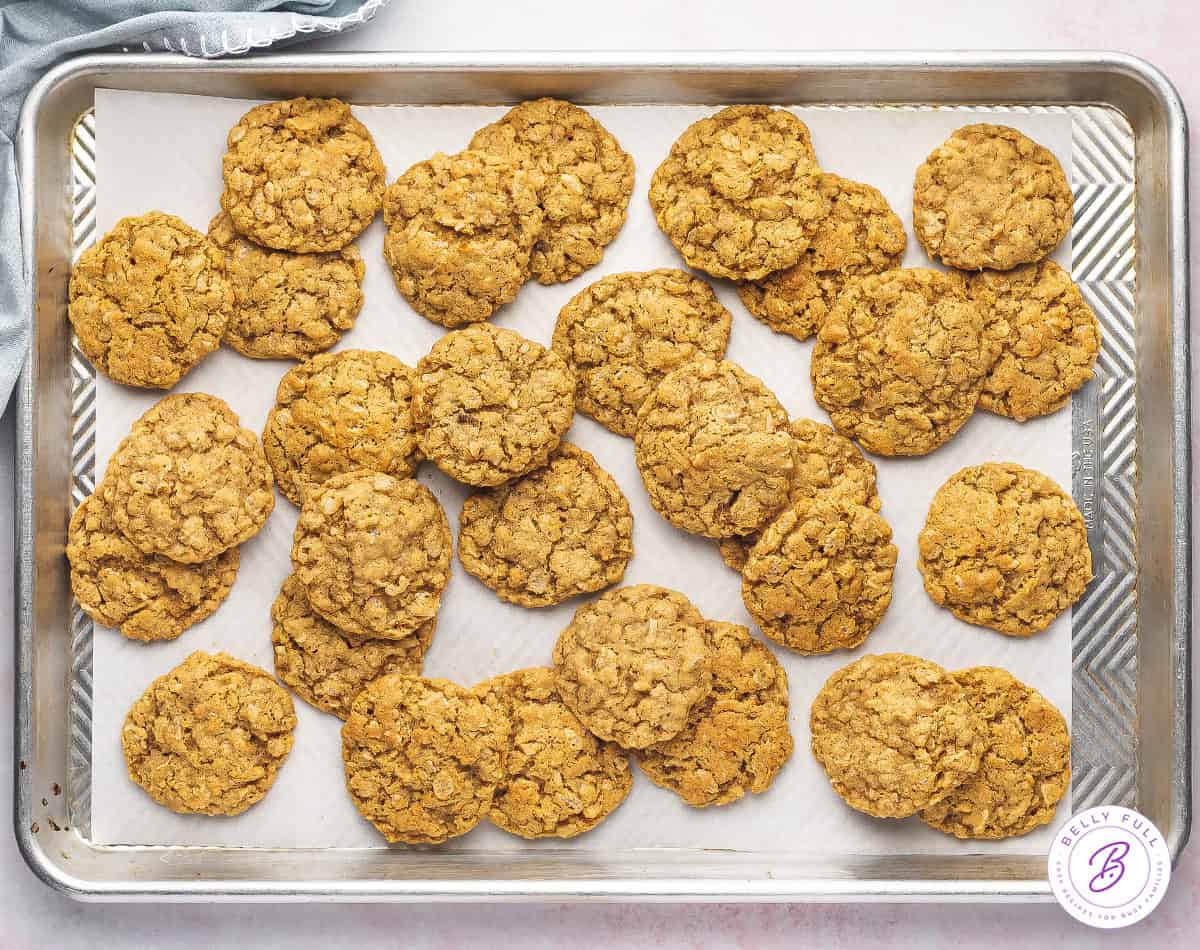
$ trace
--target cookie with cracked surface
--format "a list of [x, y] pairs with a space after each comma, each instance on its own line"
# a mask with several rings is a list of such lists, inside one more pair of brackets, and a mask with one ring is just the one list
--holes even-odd
[[349, 105], [336, 99], [300, 98], [258, 105], [247, 112], [227, 135], [227, 149], [222, 161], [224, 188], [220, 201], [238, 231], [257, 244], [277, 250], [311, 253], [338, 251], [355, 239], [371, 222], [380, 207], [387, 178], [383, 161], [368, 130], [351, 112]]
[[511, 724], [502, 765], [504, 775], [495, 792], [489, 816], [492, 823], [509, 833], [530, 839], [550, 837], [571, 838], [595, 828], [625, 800], [633, 784], [628, 754], [615, 744], [597, 739], [559, 697], [555, 684], [555, 672], [549, 668], [529, 668], [501, 675], [476, 686], [474, 691], [482, 696], [486, 704], [499, 708]]
[[614, 274], [600, 279], [572, 298], [559, 314], [551, 345], [577, 373], [576, 408], [619, 435], [634, 436], [638, 409], [668, 373], [699, 357], [723, 358], [733, 319], [707, 283], [681, 270], [661, 269], [652, 271]]
[[234, 304], [222, 340], [243, 355], [260, 359], [302, 359], [332, 347], [353, 326], [363, 302], [361, 284], [366, 270], [360, 254], [354, 244], [326, 254], [302, 254], [266, 249], [237, 234], [229, 214], [222, 212], [210, 222], [208, 238], [225, 253], [226, 272], [234, 294]]
[[557, 689], [564, 702], [597, 737], [629, 749], [642, 748], [672, 738], [683, 730], [693, 707], [707, 696], [712, 688], [711, 656], [701, 615], [683, 594], [653, 585], [636, 585], [609, 592], [579, 608], [570, 624], [562, 632], [552, 653]]
[[342, 732], [343, 756], [347, 789], [358, 811], [391, 843], [438, 844], [472, 830], [489, 812], [497, 784], [502, 780], [504, 756], [509, 730], [507, 718], [475, 693], [444, 679], [427, 679], [395, 673], [374, 680], [355, 698]]
[[614, 239], [623, 225], [634, 182], [634, 159], [621, 148], [615, 137], [584, 109], [562, 100], [544, 98], [520, 103], [497, 121], [476, 132], [468, 147], [490, 153], [537, 172], [539, 205], [544, 213], [544, 223], [533, 249], [530, 265], [533, 277], [548, 285], [570, 280], [601, 261], [604, 247]]
[[916, 237], [928, 253], [948, 266], [967, 270], [993, 269], [1005, 270], [1046, 257], [1070, 230], [1073, 217], [1073, 196], [1064, 172], [1054, 154], [1012, 127], [976, 123], [958, 129], [926, 159], [916, 172], [913, 195], [913, 220]]
[[970, 418], [996, 353], [995, 342], [987, 332], [981, 308], [967, 296], [961, 278], [924, 268], [894, 270], [852, 283], [838, 299], [821, 327], [810, 365], [815, 399], [830, 415], [834, 425], [843, 435], [857, 439], [868, 451], [887, 456], [926, 455], [948, 440]]
[[457, 481], [480, 487], [493, 487], [544, 465], [572, 424], [574, 413], [575, 377], [561, 356], [513, 331], [483, 323], [444, 335], [418, 363], [414, 407], [419, 443], [425, 457]]
[[499, 307], [513, 300], [530, 275], [530, 262], [535, 242], [542, 231], [543, 212], [538, 204], [537, 177], [518, 165], [485, 152], [467, 151], [453, 155], [437, 154], [405, 171], [388, 189], [384, 198], [385, 237], [384, 254], [398, 289], [419, 314], [449, 329], [487, 320]]
[[812, 702], [810, 720], [813, 754], [825, 770], [834, 789], [849, 806], [878, 818], [905, 818], [944, 799], [977, 772], [987, 744], [987, 728], [967, 694], [950, 673], [934, 663], [912, 656], [897, 653], [865, 656], [832, 674]]
[[232, 816], [240, 814], [265, 797], [293, 746], [293, 731], [297, 722], [291, 697], [266, 671], [223, 653], [212, 654], [196, 651], [168, 673], [154, 680], [130, 709], [121, 731], [121, 743], [130, 779], [144, 789], [155, 802], [177, 813]]
[[988, 627], [1011, 636], [1026, 637], [1042, 631], [1081, 596], [1092, 578], [1092, 566], [1085, 522], [1073, 499], [1044, 474], [1012, 463], [987, 463], [962, 469], [941, 486], [932, 500], [925, 524], [918, 537], [919, 567], [930, 599], [967, 623]]
[[271, 471], [255, 433], [241, 426], [238, 417], [222, 399], [201, 393], [167, 395], [137, 420], [110, 460], [100, 492], [119, 530], [144, 553], [162, 555], [188, 565], [206, 562], [253, 537], [262, 528], [274, 507]]
[[272, 608], [273, 629], [272, 636], [275, 669], [279, 678], [309, 704], [344, 720], [348, 717], [353, 700], [367, 684], [383, 675], [398, 673], [420, 676], [424, 656], [432, 641], [437, 619], [432, 619], [421, 625], [413, 635], [397, 640], [359, 638], [338, 629], [311, 608], [303, 585], [293, 573], [285, 580]]
[[528, 608], [553, 605], [580, 594], [597, 591], [620, 582], [633, 553], [632, 536], [633, 521], [628, 502], [614, 480], [588, 452], [563, 442], [545, 466], [506, 484], [475, 493], [466, 499], [460, 520], [458, 555], [467, 571], [479, 579], [502, 599]]
[[299, 507], [307, 495], [334, 475], [365, 468], [402, 478], [413, 474], [420, 460], [412, 406], [415, 372], [389, 353], [361, 350], [344, 350], [317, 356], [293, 368], [281, 378], [277, 388], [276, 404], [269, 414], [263, 435], [263, 447], [282, 494]]
[[952, 674], [988, 727], [988, 740], [979, 771], [939, 802], [919, 812], [924, 823], [961, 839], [998, 839], [1022, 835], [1050, 822], [1070, 782], [1070, 740], [1064, 716], [1038, 692], [1001, 669], [984, 666], [958, 671]]
[[156, 211], [139, 216], [122, 218], [114, 228], [81, 255], [70, 278], [68, 314], [81, 348], [97, 369], [116, 382], [136, 387], [169, 389], [198, 362], [218, 347], [234, 307], [234, 293], [226, 274], [226, 255], [203, 235], [177, 217]]
[[358, 470], [334, 476], [306, 497], [295, 531], [291, 555], [294, 570], [314, 610], [344, 632], [366, 638], [403, 640], [435, 617], [449, 577], [452, 546], [449, 525], [441, 505], [427, 487], [415, 481], [366, 470]]
[[707, 628], [712, 657], [713, 691], [693, 709], [686, 728], [674, 738], [634, 752], [639, 766], [654, 783], [675, 792], [684, 802], [695, 807], [729, 804], [742, 798], [747, 791], [758, 794], [766, 791], [793, 751], [793, 741], [788, 725], [788, 687], [786, 673], [767, 646], [755, 639], [744, 626], [723, 622], [708, 622]]
[[730, 361], [700, 359], [667, 375], [641, 408], [635, 438], [636, 462], [654, 508], [676, 527], [714, 539], [748, 534], [763, 526], [786, 505], [795, 463], [786, 410], [761, 381]]
[[849, 281], [899, 267], [907, 242], [904, 226], [877, 188], [827, 173], [820, 177], [821, 192], [829, 199], [830, 211], [819, 223], [798, 263], [759, 280], [739, 284], [738, 295], [751, 314], [772, 329], [803, 341], [816, 332], [837, 298]]

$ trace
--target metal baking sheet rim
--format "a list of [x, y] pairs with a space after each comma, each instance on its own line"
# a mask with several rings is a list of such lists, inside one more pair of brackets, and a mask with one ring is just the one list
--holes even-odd
[[[1169, 846], [1177, 858], [1190, 831], [1190, 495], [1186, 117], [1171, 83], [1150, 64], [1117, 53], [919, 52], [837, 53], [491, 53], [456, 54], [293, 54], [212, 62], [159, 54], [93, 55], [70, 60], [46, 74], [25, 102], [18, 136], [26, 274], [30, 275], [30, 314], [36, 309], [35, 240], [38, 236], [36, 127], [48, 98], [62, 84], [92, 75], [110, 79], [146, 73], [220, 73], [276, 79], [302, 74], [463, 73], [547, 74], [572, 70], [627, 74], [636, 70], [731, 75], [750, 71], [830, 77], [866, 73], [895, 80], [898, 71], [944, 77], [956, 72], [989, 71], [1016, 78], [1065, 70], [1080, 74], [1113, 74], [1140, 84], [1166, 127], [1161, 171], [1168, 217], [1169, 270], [1162, 291], [1169, 309], [1170, 439], [1172, 536], [1170, 625], [1172, 730]], [[749, 878], [739, 876], [522, 879], [487, 878], [310, 880], [229, 876], [170, 879], [102, 879], [74, 873], [65, 848], [54, 857], [34, 832], [34, 762], [39, 737], [34, 735], [35, 475], [35, 382], [39, 354], [35, 344], [18, 387], [17, 490], [17, 608], [15, 830], [20, 851], [34, 873], [51, 886], [80, 899], [283, 900], [322, 897], [345, 900], [402, 899], [799, 900], [1046, 900], [1050, 889], [1040, 873], [1015, 876], [1023, 857], [1003, 877], [935, 875], [922, 879], [882, 874], [877, 867], [865, 877]], [[979, 95], [897, 97], [884, 102], [1001, 104], [1011, 102], [1081, 105], [1079, 98], [1058, 101], [1030, 96]], [[77, 843], [94, 853], [168, 861], [170, 854], [204, 849], [144, 848], [96, 848], [76, 835]], [[627, 869], [652, 859], [643, 854], [624, 865]], [[838, 104], [862, 103], [864, 99], [841, 95]], [[703, 99], [702, 86], [692, 96]]]

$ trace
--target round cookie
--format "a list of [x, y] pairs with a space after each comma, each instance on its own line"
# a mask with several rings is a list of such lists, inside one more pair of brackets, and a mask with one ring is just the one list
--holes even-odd
[[821, 327], [810, 365], [815, 399], [830, 415], [834, 425], [842, 434], [858, 440], [868, 451], [887, 456], [926, 455], [948, 440], [970, 418], [995, 355], [994, 341], [986, 333], [981, 309], [967, 297], [961, 278], [928, 269], [898, 269], [854, 282], [841, 294]]
[[202, 234], [174, 216], [155, 211], [141, 216], [122, 218], [111, 231], [82, 253], [70, 278], [68, 315], [84, 354], [101, 372], [118, 383], [139, 387], [169, 389], [198, 362], [218, 347], [234, 306], [234, 294], [226, 275], [226, 256]]
[[106, 476], [99, 490], [119, 530], [146, 554], [159, 554], [188, 565], [209, 561], [253, 536], [262, 528], [274, 507], [271, 472], [255, 433], [240, 426], [239, 419], [223, 400], [201, 393], [167, 395], [140, 418], [109, 460]]
[[223, 212], [211, 221], [207, 237], [225, 253], [226, 273], [233, 290], [234, 304], [222, 340], [245, 356], [262, 359], [302, 359], [332, 347], [344, 332], [352, 328], [363, 303], [361, 284], [366, 270], [358, 249], [353, 244], [327, 254], [300, 254], [266, 249], [238, 235], [228, 214]]
[[437, 621], [433, 618], [421, 625], [413, 635], [400, 640], [364, 639], [344, 633], [312, 610], [303, 586], [294, 574], [286, 578], [272, 607], [272, 637], [275, 669], [279, 678], [309, 704], [344, 720], [348, 717], [352, 702], [367, 684], [383, 675], [398, 673], [420, 676], [424, 656], [432, 641]]
[[347, 789], [358, 811], [391, 843], [438, 844], [469, 831], [488, 814], [497, 783], [503, 779], [503, 761], [509, 731], [507, 719], [475, 693], [446, 680], [423, 678], [394, 673], [372, 681], [356, 698], [342, 731], [343, 755]]
[[773, 330], [804, 340], [816, 332], [843, 289], [851, 280], [899, 267], [907, 243], [903, 225], [878, 189], [831, 174], [820, 175], [820, 189], [829, 201], [829, 213], [821, 219], [798, 263], [786, 269], [738, 286], [738, 294], [750, 313]]
[[668, 374], [640, 409], [635, 440], [636, 461], [652, 504], [659, 513], [678, 528], [713, 538], [749, 534], [767, 523], [787, 502], [794, 465], [786, 411], [764, 384], [732, 362], [701, 359]]
[[707, 628], [712, 655], [713, 691], [693, 709], [686, 728], [674, 738], [637, 751], [635, 757], [642, 770], [654, 783], [677, 793], [687, 804], [697, 807], [728, 804], [742, 798], [746, 792], [764, 793], [793, 752], [793, 742], [788, 725], [788, 687], [786, 673], [768, 648], [739, 624], [709, 621]]
[[1009, 672], [993, 667], [973, 667], [952, 674], [988, 727], [988, 740], [979, 771], [941, 801], [919, 812], [921, 819], [929, 825], [961, 839], [998, 839], [1022, 835], [1050, 822], [1070, 782], [1070, 740], [1064, 716], [1039, 693], [1014, 678]]
[[292, 747], [296, 716], [290, 695], [265, 671], [223, 653], [211, 654], [197, 651], [168, 673], [154, 680], [129, 711], [122, 728], [121, 743], [130, 779], [144, 789], [155, 802], [177, 813], [232, 816], [240, 814], [266, 796]]
[[560, 312], [551, 344], [577, 374], [576, 407], [618, 435], [634, 436], [638, 410], [667, 374], [698, 357], [723, 358], [733, 320], [707, 283], [680, 270], [661, 269], [652, 271], [613, 274], [601, 279], [574, 296]]
[[1052, 260], [1019, 266], [1008, 272], [984, 271], [968, 279], [968, 293], [982, 306], [987, 322], [1003, 329], [1004, 341], [999, 358], [985, 380], [979, 400], [979, 407], [1021, 421], [1053, 412], [1066, 405], [1071, 395], [1091, 379], [1101, 342], [1099, 322], [1068, 274]]
[[421, 316], [449, 328], [487, 320], [498, 308], [512, 300], [530, 275], [530, 255], [542, 228], [543, 213], [537, 202], [537, 178], [520, 166], [483, 152], [468, 151], [449, 156], [439, 153], [409, 169], [388, 188], [384, 198], [384, 217], [388, 228], [384, 240], [384, 255], [399, 291]]
[[282, 494], [299, 507], [307, 494], [335, 475], [362, 468], [404, 478], [412, 474], [420, 461], [412, 405], [415, 375], [412, 369], [388, 353], [362, 350], [345, 350], [316, 356], [285, 373], [277, 387], [276, 405], [269, 414], [263, 435], [263, 447]]
[[386, 181], [384, 163], [367, 128], [353, 116], [348, 105], [336, 99], [300, 98], [258, 105], [247, 112], [227, 135], [227, 149], [222, 161], [224, 188], [220, 201], [222, 209], [228, 212], [236, 229], [257, 244], [277, 250], [311, 253], [338, 251], [353, 241], [371, 222], [380, 207]]
[[702, 617], [683, 594], [653, 585], [637, 585], [614, 590], [580, 607], [557, 641], [553, 653], [557, 689], [563, 701], [597, 737], [633, 750], [675, 737], [685, 728], [692, 708], [709, 694], [712, 686], [711, 659]]
[[405, 639], [437, 615], [442, 593], [449, 579], [452, 550], [450, 531], [444, 511], [429, 489], [417, 482], [363, 469], [334, 476], [306, 498], [295, 531], [291, 555], [293, 567], [313, 609], [340, 630], [363, 638]]
[[619, 746], [595, 738], [563, 702], [556, 691], [554, 670], [547, 668], [529, 668], [498, 676], [474, 688], [488, 706], [498, 708], [511, 725], [503, 762], [504, 777], [494, 793], [489, 818], [497, 827], [524, 838], [572, 838], [597, 826], [626, 799], [633, 782], [628, 756]]
[[898, 554], [888, 523], [873, 510], [837, 494], [800, 501], [770, 524], [750, 553], [743, 570], [742, 597], [749, 614], [769, 638], [801, 654], [814, 654], [858, 647], [881, 620], [891, 601], [893, 576]]
[[571, 279], [601, 261], [604, 247], [615, 238], [623, 223], [634, 182], [634, 162], [611, 134], [585, 110], [562, 100], [546, 98], [521, 102], [496, 122], [477, 131], [468, 147], [488, 153], [537, 172], [539, 204], [544, 213], [544, 223], [533, 249], [530, 265], [532, 274], [541, 284], [554, 284]]
[[648, 197], [659, 225], [690, 266], [719, 277], [752, 281], [796, 264], [820, 222], [829, 213], [829, 199], [821, 193], [819, 173], [808, 128], [793, 113], [758, 105], [731, 106], [693, 124], [678, 138], [652, 178]]
[[451, 477], [470, 485], [487, 488], [508, 481], [545, 464], [573, 422], [575, 381], [572, 371], [558, 354], [512, 331], [482, 324], [444, 335], [418, 363], [414, 412], [420, 446], [425, 456]]
[[917, 170], [913, 194], [913, 220], [916, 236], [928, 253], [948, 266], [968, 270], [992, 269], [1005, 270], [1046, 257], [1071, 229], [1074, 197], [1056, 156], [1013, 128], [979, 123], [957, 129]]
[[988, 463], [962, 469], [941, 486], [933, 498], [924, 526], [918, 537], [919, 565], [929, 597], [965, 622], [987, 627], [1008, 635], [1026, 637], [1043, 630], [1082, 595], [1093, 575], [1085, 521], [1071, 497], [1044, 474], [1009, 463]]
[[525, 607], [547, 606], [619, 583], [633, 554], [632, 536], [633, 520], [627, 500], [612, 478], [588, 452], [563, 442], [547, 464], [505, 485], [477, 492], [466, 499], [460, 520], [458, 555], [465, 568], [504, 600]]
[[835, 791], [852, 807], [878, 818], [903, 818], [939, 802], [978, 771], [987, 742], [987, 727], [951, 674], [934, 663], [912, 656], [895, 653], [865, 656], [832, 674], [812, 702], [810, 720], [813, 754], [825, 770]]

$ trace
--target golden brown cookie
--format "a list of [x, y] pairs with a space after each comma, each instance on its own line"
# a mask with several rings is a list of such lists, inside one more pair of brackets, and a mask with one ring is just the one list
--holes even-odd
[[367, 470], [358, 470], [334, 476], [306, 498], [295, 531], [291, 556], [296, 576], [303, 585], [313, 609], [340, 630], [361, 637], [404, 640], [437, 615], [442, 593], [449, 579], [452, 545], [449, 526], [443, 509], [427, 487], [417, 482]]
[[988, 729], [988, 740], [979, 771], [938, 803], [920, 811], [920, 818], [931, 826], [959, 838], [996, 839], [1022, 835], [1050, 822], [1070, 783], [1070, 740], [1064, 716], [1038, 692], [1022, 683], [1003, 669], [984, 666], [953, 672], [955, 681], [964, 689], [973, 708], [983, 718]]
[[619, 583], [633, 554], [632, 536], [633, 520], [627, 500], [612, 478], [588, 452], [563, 442], [547, 464], [505, 485], [477, 492], [466, 499], [460, 520], [458, 555], [465, 568], [504, 600], [526, 607], [547, 606]]
[[291, 697], [267, 672], [223, 653], [212, 654], [196, 651], [168, 673], [154, 680], [131, 708], [122, 727], [121, 743], [130, 779], [144, 789], [157, 803], [181, 814], [237, 816], [262, 799], [270, 789], [293, 744], [293, 731], [297, 722]]
[[970, 417], [995, 354], [994, 342], [986, 335], [982, 310], [967, 296], [961, 278], [928, 269], [897, 269], [854, 282], [842, 293], [820, 329], [810, 365], [815, 397], [842, 434], [858, 440], [868, 451], [887, 456], [927, 455], [950, 438]]
[[308, 253], [332, 252], [347, 246], [368, 226], [379, 209], [387, 179], [383, 161], [367, 128], [353, 116], [348, 105], [336, 99], [301, 98], [262, 104], [249, 110], [227, 135], [227, 149], [222, 162], [224, 189], [220, 201], [237, 230], [256, 243], [272, 249]]
[[245, 356], [263, 359], [302, 359], [332, 347], [344, 332], [352, 328], [363, 303], [361, 284], [366, 270], [359, 251], [353, 244], [327, 254], [301, 254], [266, 249], [238, 235], [228, 214], [223, 212], [212, 219], [207, 236], [225, 255], [226, 272], [234, 294], [234, 306], [222, 340]]
[[562, 632], [552, 653], [559, 696], [596, 736], [630, 749], [642, 748], [671, 738], [683, 731], [692, 708], [709, 694], [712, 686], [711, 657], [701, 615], [681, 593], [652, 585], [636, 585], [609, 592], [579, 608], [570, 624]]
[[1059, 162], [1051, 152], [1014, 129], [1000, 125], [974, 124], [957, 129], [917, 170], [913, 194], [913, 214], [915, 235], [928, 253], [948, 266], [968, 270], [992, 269], [1007, 270], [1023, 263], [1036, 261], [1048, 255], [1070, 230], [1073, 216], [1073, 196]]
[[206, 562], [254, 536], [262, 528], [274, 507], [271, 472], [255, 433], [240, 426], [238, 417], [222, 399], [201, 393], [168, 395], [140, 417], [110, 459], [100, 491], [119, 530], [146, 554], [160, 554], [188, 565]]
[[586, 111], [566, 101], [544, 98], [520, 103], [498, 120], [475, 133], [469, 146], [537, 172], [538, 200], [545, 220], [531, 257], [531, 273], [542, 285], [567, 281], [600, 262], [604, 247], [615, 238], [623, 223], [634, 182], [634, 162], [609, 132]]
[[414, 415], [424, 455], [450, 476], [467, 484], [490, 488], [544, 465], [572, 424], [574, 413], [575, 376], [560, 356], [513, 331], [486, 325], [470, 327], [444, 335], [418, 363]]
[[572, 838], [597, 826], [623, 802], [633, 785], [628, 754], [617, 745], [597, 739], [562, 701], [555, 688], [555, 672], [548, 668], [528, 668], [501, 675], [474, 687], [489, 707], [498, 708], [510, 724], [503, 762], [503, 777], [494, 794], [489, 819], [501, 829], [528, 839], [549, 837]]
[[978, 771], [987, 742], [987, 726], [951, 673], [936, 664], [913, 656], [894, 653], [865, 656], [832, 674], [812, 702], [810, 721], [813, 755], [824, 768], [835, 791], [852, 807], [877, 817], [904, 818], [941, 801]]
[[391, 843], [438, 844], [469, 831], [488, 814], [497, 783], [503, 778], [503, 763], [509, 728], [502, 712], [485, 704], [480, 696], [452, 682], [393, 673], [374, 680], [357, 696], [342, 731], [344, 765], [347, 789], [358, 811]]
[[690, 266], [727, 279], [754, 280], [796, 264], [819, 224], [829, 211], [829, 200], [820, 190], [819, 173], [807, 126], [792, 113], [759, 105], [731, 106], [693, 124], [678, 138], [652, 178], [648, 196], [659, 225]]
[[1093, 575], [1085, 521], [1071, 497], [1044, 474], [1011, 463], [992, 463], [962, 469], [943, 484], [935, 495], [919, 538], [919, 566], [928, 596], [962, 620], [1013, 636], [1029, 636], [1044, 629], [1083, 594]]
[[786, 411], [761, 381], [730, 361], [700, 359], [667, 375], [640, 409], [635, 440], [636, 461], [652, 504], [659, 513], [678, 528], [714, 538], [749, 534], [767, 523], [787, 502], [794, 465]]
[[383, 251], [401, 295], [425, 318], [450, 328], [487, 320], [499, 307], [513, 299], [530, 274], [530, 255], [542, 228], [543, 212], [538, 204], [537, 177], [520, 166], [484, 152], [468, 151], [449, 156], [439, 153], [409, 169], [388, 188], [384, 198], [385, 235]]
[[764, 793], [793, 752], [793, 742], [788, 725], [788, 687], [786, 673], [770, 651], [743, 626], [724, 622], [707, 622], [707, 632], [712, 653], [713, 685], [710, 695], [694, 707], [684, 730], [672, 739], [635, 752], [639, 766], [653, 782], [678, 794], [687, 804], [698, 807], [729, 804], [742, 798], [746, 792]]
[[552, 343], [553, 348], [571, 367], [577, 376], [576, 408], [619, 435], [634, 436], [638, 409], [668, 373], [698, 357], [722, 358], [729, 338], [732, 318], [707, 283], [680, 270], [661, 269], [652, 271], [614, 274], [603, 278], [574, 296], [559, 313]]
[[81, 254], [71, 273], [68, 315], [84, 353], [102, 373], [118, 382], [137, 387], [169, 389], [198, 362], [218, 347], [234, 306], [234, 294], [227, 276], [225, 255], [202, 234], [174, 216], [155, 211], [136, 217], [123, 217], [111, 231]]
[[411, 635], [400, 640], [366, 639], [347, 634], [328, 622], [311, 608], [303, 585], [293, 573], [284, 582], [272, 608], [272, 635], [275, 669], [279, 678], [309, 704], [344, 720], [348, 717], [353, 700], [367, 684], [383, 675], [401, 673], [413, 676], [420, 676], [424, 656], [432, 641], [437, 619], [426, 621]]
[[302, 505], [306, 494], [334, 475], [363, 468], [404, 478], [412, 474], [420, 460], [412, 411], [415, 371], [388, 353], [362, 350], [344, 350], [317, 356], [295, 367], [283, 376], [277, 388], [276, 405], [270, 412], [263, 434], [263, 446], [281, 492], [296, 505]]
[[799, 263], [758, 280], [740, 284], [737, 292], [750, 313], [773, 330], [804, 340], [816, 332], [838, 296], [851, 280], [899, 267], [907, 243], [903, 224], [878, 189], [828, 173], [820, 175], [820, 189], [829, 201], [829, 213], [820, 220]]

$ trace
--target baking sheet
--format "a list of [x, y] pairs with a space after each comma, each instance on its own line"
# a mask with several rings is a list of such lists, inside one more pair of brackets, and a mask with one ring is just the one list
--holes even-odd
[[[1000, 843], [959, 843], [919, 823], [873, 820], [842, 805], [808, 751], [807, 713], [810, 700], [830, 673], [865, 652], [906, 651], [929, 657], [951, 668], [986, 663], [1005, 667], [1046, 694], [1071, 719], [1071, 620], [1065, 616], [1032, 640], [1015, 640], [959, 622], [927, 600], [916, 567], [916, 538], [932, 495], [945, 478], [963, 466], [997, 458], [1036, 467], [1065, 487], [1071, 484], [1070, 411], [1022, 425], [979, 412], [950, 444], [922, 460], [877, 460], [883, 509], [900, 550], [892, 604], [884, 621], [859, 650], [803, 658], [776, 649], [789, 675], [796, 752], [769, 792], [721, 809], [692, 810], [638, 774], [627, 802], [597, 830], [570, 842], [523, 842], [485, 824], [443, 848], [490, 851], [545, 847], [598, 851], [635, 848], [728, 849], [765, 852], [908, 853], [1045, 853], [1051, 830]], [[264, 531], [243, 547], [241, 573], [229, 599], [215, 615], [171, 643], [143, 645], [97, 626], [93, 651], [92, 838], [96, 843], [268, 847], [380, 847], [383, 841], [358, 816], [343, 789], [338, 720], [297, 701], [296, 746], [271, 792], [259, 805], [234, 820], [175, 815], [153, 804], [126, 776], [118, 738], [124, 714], [146, 685], [195, 649], [222, 650], [272, 669], [269, 607], [289, 567], [288, 553], [297, 512], [282, 498]], [[158, 208], [178, 215], [202, 231], [217, 211], [223, 138], [250, 101], [99, 90], [97, 94], [97, 233], [108, 231], [119, 217]], [[917, 164], [953, 129], [969, 121], [997, 121], [1020, 128], [1070, 165], [1071, 119], [1063, 114], [932, 111], [796, 108], [809, 125], [822, 167], [878, 186], [909, 226], [911, 178]], [[547, 288], [530, 283], [495, 321], [548, 344], [558, 310], [575, 292], [607, 273], [681, 265], [677, 254], [656, 227], [644, 195], [649, 176], [684, 126], [715, 110], [707, 106], [623, 106], [591, 109], [635, 157], [637, 180], [626, 226], [600, 265], [568, 284]], [[711, 543], [674, 530], [651, 509], [633, 462], [632, 444], [580, 415], [568, 438], [594, 453], [620, 484], [633, 507], [635, 551], [625, 582], [653, 582], [684, 591], [707, 616], [746, 623], [738, 576], [724, 566]], [[509, 669], [547, 663], [556, 636], [578, 603], [535, 612], [504, 604], [455, 564], [425, 673], [469, 684]], [[475, 129], [503, 113], [502, 107], [356, 107], [375, 137], [392, 178], [433, 152], [460, 150]], [[359, 241], [367, 266], [364, 313], [338, 348], [384, 348], [413, 365], [444, 330], [417, 316], [395, 290], [381, 254], [382, 222], [377, 220]], [[812, 400], [808, 369], [811, 346], [772, 333], [747, 314], [730, 285], [718, 284], [718, 294], [735, 317], [728, 355], [768, 382], [792, 414], [826, 418]], [[261, 431], [279, 378], [292, 363], [252, 361], [222, 349], [187, 376], [177, 390], [210, 392], [227, 400], [249, 427]], [[96, 469], [98, 476], [131, 422], [159, 398], [97, 379]], [[426, 464], [419, 474], [446, 506], [453, 528], [467, 490]], [[928, 265], [909, 228], [908, 266]], [[1069, 267], [1069, 238], [1054, 256]], [[1069, 795], [1058, 814], [1070, 814]]]

